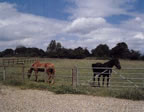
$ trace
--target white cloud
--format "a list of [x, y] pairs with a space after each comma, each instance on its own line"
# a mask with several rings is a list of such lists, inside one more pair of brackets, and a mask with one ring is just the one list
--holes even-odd
[[[70, 25], [66, 27], [67, 34], [72, 35], [78, 38], [77, 40], [69, 41], [71, 42], [67, 45], [70, 47], [70, 46], [75, 47], [73, 46], [77, 47], [80, 46], [87, 47], [90, 49], [94, 48], [99, 44], [108, 44], [110, 47], [111, 48], [115, 46], [118, 42], [126, 42], [130, 48], [131, 49], [139, 50], [143, 51], [144, 45], [144, 30], [142, 26], [144, 22], [140, 20], [143, 20], [144, 19], [137, 17], [133, 19], [128, 20], [124, 22], [119, 25], [112, 25], [108, 23], [107, 22], [104, 18], [86, 18], [82, 17], [84, 18], [80, 18], [73, 20], [71, 24], [68, 24]], [[66, 46], [68, 41], [65, 41], [67, 42], [63, 42], [65, 46]], [[69, 37], [68, 35], [67, 37]]]
[[[84, 17], [104, 17], [114, 15], [124, 14], [128, 14], [127, 11], [127, 10], [132, 8], [132, 5], [128, 5], [130, 4], [136, 1], [137, 0], [69, 0], [71, 1], [76, 4], [74, 5], [76, 6], [69, 8], [68, 12], [72, 14], [71, 18]], [[126, 6], [124, 5], [127, 4]]]
[[[48, 45], [48, 43], [51, 39], [57, 35], [62, 32], [63, 27], [67, 24], [66, 22], [53, 19], [46, 18], [30, 14], [22, 13], [18, 12], [15, 7], [16, 6], [11, 4], [5, 3], [0, 3], [0, 43], [5, 43], [6, 41], [8, 45], [11, 45], [13, 43], [16, 47], [16, 44], [21, 44], [30, 46], [34, 46], [38, 47], [39, 45], [42, 49], [43, 48], [47, 46], [43, 46], [46, 42]], [[7, 47], [2, 44], [1, 44], [0, 47]]]
[[82, 33], [86, 34], [92, 32], [92, 31], [98, 29], [96, 28], [104, 27], [102, 26], [106, 25], [106, 23], [105, 19], [101, 18], [86, 18], [82, 17], [84, 18], [79, 18], [74, 20], [65, 30], [66, 32], [73, 33], [84, 34]]
[[138, 33], [134, 36], [134, 38], [139, 39], [140, 39], [144, 40], [144, 33], [140, 32]]
[[[80, 38], [80, 39], [73, 43], [79, 43], [79, 45], [84, 45], [82, 46], [88, 45], [89, 49], [95, 47], [99, 44], [101, 43], [105, 43], [109, 45], [111, 47], [113, 47], [119, 42], [125, 41], [130, 47], [130, 49], [134, 49], [143, 51], [144, 53], [144, 45], [141, 43], [144, 43], [144, 24], [143, 19], [144, 21], [144, 16], [143, 14], [139, 14], [135, 12], [129, 12], [128, 10], [133, 8], [135, 6], [131, 5], [137, 0], [71, 0], [75, 5], [74, 7], [70, 7], [68, 11], [72, 14], [70, 18], [71, 18], [72, 22], [67, 28], [67, 32], [70, 33], [74, 33], [76, 38]], [[121, 15], [119, 14], [129, 15], [133, 17], [120, 23], [119, 25], [110, 25], [104, 18], [109, 16], [116, 15]], [[100, 19], [104, 21], [103, 22], [93, 21], [99, 19], [97, 18], [102, 18]]]

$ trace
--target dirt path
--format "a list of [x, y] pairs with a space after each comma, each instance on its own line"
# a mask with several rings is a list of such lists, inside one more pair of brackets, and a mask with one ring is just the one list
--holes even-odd
[[34, 90], [23, 90], [11, 87], [1, 86], [0, 89], [0, 112], [144, 112], [144, 101], [139, 101], [123, 100], [114, 98], [102, 97], [91, 96], [81, 95], [69, 95], [71, 94], [58, 95], [48, 91]]

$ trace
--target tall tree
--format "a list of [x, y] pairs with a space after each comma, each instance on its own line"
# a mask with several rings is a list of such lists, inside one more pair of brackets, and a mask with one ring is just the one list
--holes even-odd
[[85, 56], [88, 57], [90, 56], [90, 53], [88, 49], [86, 48], [85, 47], [84, 52]]
[[26, 52], [27, 48], [26, 47], [21, 45], [22, 46], [17, 46], [15, 50], [15, 55], [18, 56], [25, 56], [27, 51]]
[[9, 56], [14, 56], [14, 50], [12, 49], [8, 49], [4, 50], [1, 54], [2, 56], [11, 57]]
[[110, 51], [108, 45], [104, 44], [102, 44], [98, 45], [95, 49], [91, 49], [93, 50], [91, 51], [93, 56], [100, 57], [109, 57], [109, 53]]
[[65, 49], [61, 49], [63, 48], [60, 42], [56, 42], [55, 40], [52, 40], [48, 46], [47, 49], [46, 53], [47, 51], [47, 56], [50, 57], [58, 58], [62, 56], [64, 55], [60, 53], [64, 53], [61, 51]]
[[86, 57], [85, 53], [85, 49], [81, 48], [83, 47], [77, 47], [79, 48], [75, 48], [73, 52], [74, 58], [81, 59]]
[[128, 57], [132, 60], [139, 60], [141, 56], [140, 52], [139, 51], [131, 50], [130, 53], [130, 57]]
[[56, 52], [56, 47], [57, 45], [55, 40], [52, 40], [48, 46], [47, 48], [47, 52]]
[[128, 59], [130, 55], [130, 50], [129, 52], [128, 45], [124, 42], [120, 42], [122, 43], [118, 43], [115, 47], [111, 49], [111, 54], [110, 52], [111, 56], [112, 56], [125, 59]]

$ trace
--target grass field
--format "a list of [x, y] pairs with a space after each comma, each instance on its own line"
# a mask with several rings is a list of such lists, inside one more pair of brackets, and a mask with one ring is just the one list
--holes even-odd
[[[0, 67], [0, 82], [3, 84], [8, 85], [17, 86], [23, 89], [29, 89], [27, 88], [36, 89], [40, 89], [52, 91], [56, 93], [62, 94], [66, 93], [73, 94], [85, 94], [89, 95], [106, 96], [121, 98], [131, 99], [136, 100], [144, 100], [144, 98], [143, 94], [144, 94], [144, 61], [138, 61], [120, 60], [121, 65], [123, 69], [121, 70], [117, 70], [115, 69], [112, 75], [110, 84], [112, 85], [109, 88], [105, 87], [99, 87], [101, 88], [95, 87], [91, 87], [89, 83], [90, 83], [92, 79], [92, 75], [91, 64], [93, 63], [100, 62], [104, 63], [108, 60], [100, 60], [80, 59], [51, 59], [47, 58], [49, 59], [42, 59], [42, 62], [50, 62], [55, 64], [56, 70], [56, 77], [55, 84], [51, 86], [46, 83], [43, 82], [44, 77], [43, 73], [39, 73], [39, 81], [37, 82], [34, 81], [35, 77], [33, 76], [32, 75], [31, 80], [27, 80], [26, 73], [28, 69], [31, 65], [30, 63], [23, 66], [27, 67], [23, 70], [25, 70], [25, 79], [23, 82], [22, 77], [22, 65], [17, 65], [13, 67], [7, 67], [6, 70], [6, 81], [2, 81], [2, 77], [3, 67]], [[72, 85], [72, 69], [75, 65], [78, 69], [78, 84], [77, 88], [73, 88]], [[1, 63], [2, 59], [0, 59]], [[141, 69], [139, 68], [143, 68], [143, 69]]]

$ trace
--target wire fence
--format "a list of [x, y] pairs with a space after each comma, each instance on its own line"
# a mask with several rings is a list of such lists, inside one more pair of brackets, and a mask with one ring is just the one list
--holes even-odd
[[[60, 84], [71, 85], [75, 87], [80, 86], [85, 86], [92, 87], [93, 79], [93, 73], [92, 68], [88, 67], [78, 67], [74, 66], [76, 67], [56, 67], [55, 83]], [[112, 73], [110, 77], [110, 83], [109, 87], [112, 88], [140, 88], [144, 89], [144, 69], [142, 68], [127, 68], [119, 70], [115, 69], [112, 69], [113, 72]], [[0, 81], [15, 80], [23, 81], [27, 80], [27, 71], [31, 67], [23, 64], [21, 64], [19, 65], [12, 66], [8, 65], [0, 65]], [[40, 73], [42, 72], [38, 73], [38, 78], [40, 81], [44, 80], [45, 76], [44, 78], [45, 73]], [[33, 82], [35, 79], [35, 75], [33, 72], [31, 79]], [[96, 86], [98, 86], [98, 81], [96, 80], [95, 83]], [[102, 76], [100, 82], [102, 86]], [[105, 83], [104, 87], [106, 84], [106, 79], [105, 78]], [[107, 69], [105, 68], [100, 68], [103, 69]], [[96, 76], [96, 78], [97, 79], [98, 76]], [[97, 73], [100, 74], [102, 73]], [[97, 69], [96, 67], [95, 69]], [[108, 77], [104, 77], [106, 78]]]
[[1, 64], [1, 65], [6, 66], [14, 65], [18, 64], [22, 64], [31, 63], [39, 59], [35, 58], [3, 58]]
[[[103, 68], [97, 67], [93, 69], [111, 69], [113, 71], [111, 75], [110, 76], [110, 87], [113, 88], [144, 88], [144, 68], [125, 68], [120, 70], [108, 68]], [[93, 84], [93, 76], [94, 72], [93, 74], [92, 68], [88, 67], [78, 67], [77, 70], [78, 70], [77, 73], [78, 77], [77, 81], [77, 85], [80, 85], [89, 86]], [[97, 74], [96, 76], [97, 79], [99, 74], [100, 75], [103, 74], [108, 74], [106, 73], [100, 73], [98, 72], [94, 74]], [[95, 83], [97, 87], [98, 85], [98, 81], [96, 79]], [[102, 86], [102, 81], [103, 79], [101, 75], [101, 80], [100, 82]], [[106, 84], [106, 79], [105, 82]], [[105, 78], [107, 78], [106, 76]]]
[[[19, 64], [17, 65], [0, 65], [0, 81], [9, 81], [14, 80], [23, 81], [34, 81], [35, 79], [35, 74], [33, 71], [30, 79], [30, 80], [27, 77], [28, 70], [29, 70], [31, 66], [30, 65], [28, 66], [24, 64]], [[56, 67], [55, 82], [58, 84], [65, 85], [63, 84], [68, 85], [72, 85], [73, 81], [72, 80], [72, 68], [64, 67]], [[46, 73], [44, 72], [39, 72], [38, 75], [38, 82], [44, 82]]]

